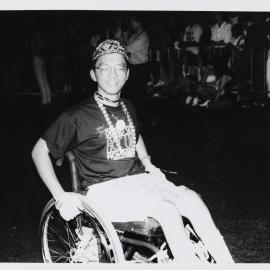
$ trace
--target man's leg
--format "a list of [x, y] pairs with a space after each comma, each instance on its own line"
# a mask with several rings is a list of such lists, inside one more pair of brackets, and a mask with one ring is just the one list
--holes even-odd
[[195, 254], [191, 243], [186, 235], [182, 219], [176, 207], [169, 201], [164, 200], [157, 206], [158, 212], [154, 214], [154, 218], [158, 221], [161, 226], [169, 246], [174, 258], [174, 262], [183, 264], [194, 263], [198, 263], [199, 261]]
[[197, 193], [189, 189], [183, 189], [179, 194], [177, 201], [176, 200], [177, 207], [182, 215], [188, 218], [192, 223], [196, 231], [200, 237], [207, 248], [213, 256], [217, 263], [232, 263], [234, 262], [226, 244], [222, 236], [219, 231], [215, 225], [210, 213], [208, 209]]
[[[193, 225], [196, 231], [210, 252], [218, 263], [234, 263], [231, 255], [222, 236], [216, 227], [213, 221], [210, 213], [207, 207], [197, 193], [183, 186], [178, 187], [172, 183], [166, 180], [155, 179], [156, 181], [149, 182], [150, 186], [147, 187], [158, 196], [171, 203], [178, 211], [178, 220], [180, 215], [187, 217]], [[180, 231], [180, 225], [177, 230], [176, 223], [176, 218], [173, 218], [174, 215], [172, 209], [164, 209], [160, 211], [161, 215], [165, 210], [165, 213], [170, 211], [172, 213], [166, 216], [162, 227], [171, 228], [172, 232], [172, 236], [170, 231], [163, 232], [173, 238], [173, 233], [174, 236], [183, 234], [184, 230]], [[165, 204], [165, 206], [161, 205], [160, 209], [168, 207]], [[168, 242], [174, 239], [168, 238]], [[177, 245], [177, 243], [172, 242], [173, 245]], [[171, 219], [168, 219], [169, 215]]]

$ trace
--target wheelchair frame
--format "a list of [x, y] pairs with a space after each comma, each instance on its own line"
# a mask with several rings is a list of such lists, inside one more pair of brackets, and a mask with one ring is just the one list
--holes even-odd
[[[44, 262], [106, 262], [115, 263], [129, 261], [149, 263], [169, 262], [173, 258], [165, 238], [161, 227], [155, 219], [149, 218], [144, 221], [120, 222], [108, 222], [102, 214], [102, 209], [100, 209], [94, 204], [90, 206], [86, 199], [83, 195], [79, 195], [85, 209], [81, 214], [71, 221], [64, 221], [55, 207], [55, 202], [53, 198], [48, 202], [43, 211], [40, 222], [40, 234], [42, 258]], [[214, 259], [206, 249], [204, 245], [187, 218], [183, 217], [184, 226], [188, 237], [194, 245], [194, 251], [196, 255], [200, 260], [205, 262], [214, 263]], [[78, 172], [77, 172], [75, 156], [72, 152], [68, 152], [66, 156], [69, 162], [70, 171], [72, 183], [72, 190], [79, 193], [80, 189]], [[82, 236], [82, 229], [87, 230], [90, 236], [87, 243], [82, 244], [84, 240]], [[56, 162], [57, 166], [62, 166], [63, 158]], [[96, 243], [90, 247], [90, 242]], [[99, 253], [94, 255], [91, 253]]]

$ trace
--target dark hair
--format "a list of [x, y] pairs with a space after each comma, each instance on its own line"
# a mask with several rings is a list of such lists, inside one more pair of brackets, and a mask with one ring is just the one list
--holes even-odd
[[134, 21], [141, 24], [143, 28], [145, 24], [145, 20], [141, 14], [133, 14], [129, 17], [129, 21]]
[[233, 25], [231, 30], [232, 34], [233, 37], [237, 37], [243, 35], [244, 35], [243, 26], [240, 24], [235, 24]]

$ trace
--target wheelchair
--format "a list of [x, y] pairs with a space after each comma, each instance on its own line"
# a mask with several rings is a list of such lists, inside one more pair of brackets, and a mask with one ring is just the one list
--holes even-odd
[[[129, 261], [135, 263], [165, 263], [174, 260], [159, 223], [154, 218], [148, 218], [144, 221], [118, 222], [108, 222], [102, 215], [102, 210], [96, 206], [88, 203], [85, 197], [81, 194], [81, 198], [84, 209], [79, 215], [70, 221], [66, 221], [61, 217], [59, 212], [55, 207], [55, 202], [53, 198], [48, 202], [43, 211], [40, 222], [40, 229], [41, 251], [43, 262], [52, 263], [119, 263]], [[192, 242], [195, 254], [199, 260], [205, 263], [215, 263], [215, 260], [207, 250], [202, 241], [187, 218], [183, 217], [183, 221], [188, 239]], [[74, 192], [80, 193], [79, 178], [77, 170], [75, 157], [72, 152], [67, 152], [66, 157], [68, 158], [72, 183], [72, 188]], [[62, 165], [63, 160], [57, 160], [57, 166]]]

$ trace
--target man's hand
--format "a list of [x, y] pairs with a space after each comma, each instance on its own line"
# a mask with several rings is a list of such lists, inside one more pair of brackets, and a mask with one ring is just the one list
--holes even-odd
[[156, 179], [163, 180], [167, 180], [165, 174], [161, 172], [161, 170], [155, 166], [150, 162], [150, 159], [145, 165], [145, 171], [153, 175]]
[[62, 218], [68, 221], [74, 218], [78, 215], [80, 214], [80, 210], [83, 210], [84, 208], [82, 205], [82, 203], [79, 197], [80, 195], [76, 193], [72, 192], [63, 192], [56, 201], [55, 205], [56, 209], [58, 209]]

